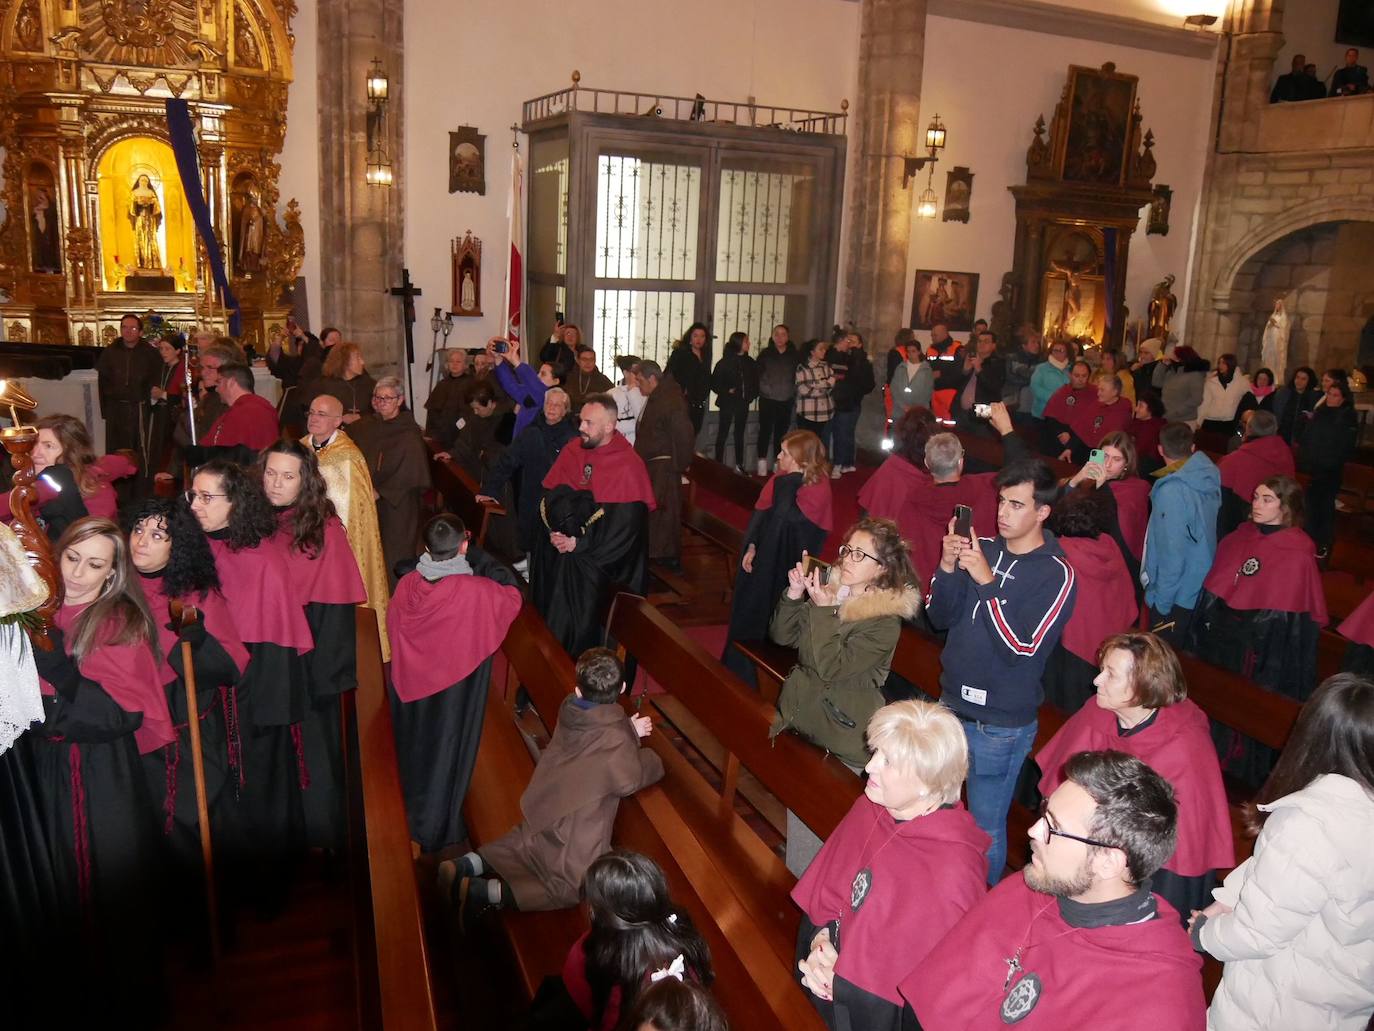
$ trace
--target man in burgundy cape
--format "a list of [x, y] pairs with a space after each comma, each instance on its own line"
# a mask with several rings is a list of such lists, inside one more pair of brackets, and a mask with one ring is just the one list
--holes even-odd
[[1129, 429], [1133, 416], [1133, 404], [1121, 395], [1121, 382], [1113, 373], [1097, 373], [1094, 382], [1094, 392], [1091, 397], [1076, 404], [1070, 421], [1071, 439], [1065, 450], [1069, 451], [1071, 460], [1081, 463], [1087, 460], [1092, 449], [1098, 448], [1103, 437], [1110, 433]]
[[194, 460], [202, 462], [212, 457], [223, 457], [245, 464], [252, 461], [262, 449], [276, 442], [280, 435], [276, 409], [270, 402], [254, 393], [252, 372], [246, 365], [229, 365], [221, 367], [217, 394], [229, 407], [211, 426], [199, 442], [199, 451]]
[[1268, 477], [1279, 475], [1295, 477], [1295, 464], [1291, 446], [1279, 435], [1277, 418], [1270, 412], [1258, 410], [1251, 415], [1242, 445], [1216, 463], [1221, 476], [1222, 500], [1218, 515], [1218, 540], [1227, 535], [1248, 519], [1251, 502], [1255, 488]]
[[531, 557], [530, 578], [532, 602], [556, 637], [572, 657], [603, 642], [602, 623], [611, 594], [619, 588], [642, 594], [647, 588], [646, 560], [648, 515], [656, 506], [645, 462], [616, 427], [618, 408], [610, 395], [594, 394], [586, 399], [580, 411], [579, 432], [580, 446], [566, 445], [543, 481], [545, 492], [540, 504], [540, 521]]
[[1045, 814], [1030, 829], [1032, 860], [1021, 872], [1007, 877], [969, 911], [901, 982], [899, 990], [909, 1005], [903, 1027], [929, 1031], [998, 1031], [1014, 1024], [1024, 1031], [1169, 1029], [1173, 1031], [1203, 1031], [1207, 1020], [1199, 956], [1194, 952], [1176, 911], [1151, 891], [1150, 878], [1174, 850], [1178, 807], [1167, 781], [1138, 759], [1118, 751], [1078, 752], [1064, 765], [1065, 780], [1048, 799]]

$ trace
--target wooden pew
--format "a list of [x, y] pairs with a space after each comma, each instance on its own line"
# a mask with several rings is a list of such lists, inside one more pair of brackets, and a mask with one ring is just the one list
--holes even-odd
[[[687, 910], [710, 946], [717, 979], [712, 989], [734, 1026], [803, 1028], [819, 1031], [824, 1025], [792, 977], [792, 947], [779, 957], [747, 903], [722, 876], [721, 860], [710, 842], [697, 837], [661, 784], [644, 789], [620, 804], [614, 836], [615, 843], [651, 857], [663, 868], [675, 901]], [[513, 696], [517, 682], [524, 686], [545, 726], [551, 734], [560, 708], [574, 681], [573, 665], [531, 606], [525, 605], [508, 635], [504, 649], [511, 666], [507, 694]], [[647, 741], [661, 755], [677, 752], [659, 731]], [[677, 763], [687, 762], [678, 754]]]
[[682, 523], [690, 531], [720, 549], [725, 563], [728, 583], [733, 588], [739, 558], [743, 549], [744, 531], [699, 504], [698, 490], [705, 490], [748, 511], [752, 510], [762, 488], [760, 482], [697, 454], [685, 474], [690, 482], [683, 508]]
[[[345, 765], [352, 808], [351, 863], [364, 887], [357, 895], [371, 905], [359, 915], [357, 936], [361, 1025], [406, 1031], [433, 1031], [437, 1026], [435, 1004], [429, 977], [423, 919], [411, 855], [409, 830], [398, 770], [390, 711], [383, 674], [377, 623], [372, 610], [360, 606], [356, 609], [358, 690], [345, 697], [344, 717], [346, 726], [350, 707], [356, 712], [357, 753]], [[363, 815], [366, 829], [357, 825], [356, 816]]]
[[[1000, 469], [1005, 463], [1003, 446], [1001, 440], [965, 431], [953, 431], [963, 445], [967, 464], [972, 463], [990, 470]], [[1079, 466], [1039, 454], [1039, 441], [1031, 441], [1031, 456], [1041, 458], [1051, 470], [1057, 478], [1063, 479], [1071, 477], [1078, 472]], [[979, 471], [970, 466], [969, 471]]]
[[1326, 602], [1331, 626], [1337, 625], [1352, 613], [1365, 599], [1374, 587], [1361, 581], [1356, 574], [1342, 570], [1328, 569], [1321, 574], [1323, 592]]
[[432, 441], [427, 441], [431, 454], [431, 465], [434, 484], [448, 509], [461, 518], [476, 544], [485, 547], [487, 534], [494, 519], [508, 513], [502, 505], [491, 502], [479, 502], [476, 497], [480, 492], [480, 486], [467, 471], [452, 460], [441, 461], [433, 457], [439, 450]]

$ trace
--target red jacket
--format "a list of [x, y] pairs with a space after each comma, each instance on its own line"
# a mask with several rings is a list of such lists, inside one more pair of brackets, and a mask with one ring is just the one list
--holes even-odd
[[227, 411], [214, 422], [201, 443], [213, 447], [227, 447], [242, 445], [259, 452], [279, 440], [278, 418], [276, 409], [269, 401], [257, 395], [249, 393], [240, 396]]

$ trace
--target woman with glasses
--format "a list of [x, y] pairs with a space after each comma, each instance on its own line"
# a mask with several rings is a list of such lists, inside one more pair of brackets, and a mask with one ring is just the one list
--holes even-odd
[[1185, 920], [1190, 912], [1206, 904], [1216, 883], [1215, 870], [1233, 867], [1235, 860], [1228, 803], [1206, 714], [1187, 697], [1187, 685], [1174, 651], [1160, 638], [1149, 633], [1121, 633], [1108, 636], [1099, 647], [1095, 702], [1082, 706], [1034, 757], [1042, 773], [1038, 790], [1047, 799], [1063, 781], [1062, 767], [1069, 757], [1081, 751], [1114, 750], [1134, 755], [1166, 779], [1175, 791], [1179, 812], [1176, 849], [1152, 880], [1153, 890], [1167, 900]]
[[280, 441], [265, 450], [253, 470], [277, 516], [275, 542], [286, 555], [290, 583], [306, 615], [314, 645], [305, 659], [308, 689], [307, 710], [301, 726], [301, 746], [309, 773], [309, 785], [303, 793], [308, 845], [338, 850], [344, 845], [343, 755], [340, 721], [340, 696], [356, 688], [356, 605], [367, 603], [367, 594], [343, 525], [331, 502], [313, 450], [296, 441]]
[[256, 867], [248, 872], [266, 909], [284, 900], [288, 864], [303, 842], [301, 786], [305, 774], [304, 757], [297, 744], [307, 696], [304, 657], [314, 646], [303, 608], [291, 583], [287, 556], [273, 540], [277, 520], [257, 478], [236, 464], [217, 460], [197, 468], [185, 498], [208, 541], [237, 632], [249, 651], [249, 664], [231, 697], [229, 737], [241, 741], [242, 782], [238, 793], [243, 844], [249, 853], [228, 856], [230, 862]]
[[[810, 564], [806, 551], [788, 574], [788, 584], [773, 617], [769, 634], [776, 643], [797, 648], [797, 662], [782, 686], [771, 735], [790, 729], [835, 755], [856, 771], [863, 768], [869, 759], [864, 733], [872, 714], [885, 703], [882, 691], [904, 619], [913, 619], [921, 604], [907, 545], [893, 521], [865, 518], [855, 524], [846, 534], [836, 565], [827, 570]], [[789, 812], [788, 867], [799, 874], [819, 846], [819, 841]]]
[[[126, 512], [131, 560], [157, 629], [159, 649], [173, 675], [164, 688], [178, 739], [157, 754], [144, 757], [150, 792], [167, 817], [162, 829], [173, 849], [186, 894], [197, 895], [203, 888], [201, 847], [197, 801], [190, 748], [183, 643], [190, 644], [208, 808], [216, 841], [222, 842], [231, 831], [230, 778], [240, 776], [237, 739], [230, 743], [226, 734], [232, 694], [248, 664], [248, 652], [236, 630], [208, 542], [183, 499], [152, 498]], [[175, 605], [195, 608], [195, 621], [183, 624], [172, 612]]]
[[788, 582], [788, 573], [805, 553], [819, 554], [833, 525], [832, 492], [826, 451], [816, 434], [799, 429], [784, 436], [776, 461], [776, 470], [761, 490], [744, 537], [744, 548], [734, 586], [729, 627], [722, 662], [750, 685], [756, 684], [754, 666], [734, 646], [734, 642], [766, 639], [772, 614]]
[[83, 984], [107, 1013], [147, 1013], [161, 978], [154, 935], [161, 922], [153, 901], [163, 859], [159, 813], [149, 793], [140, 756], [151, 756], [177, 739], [163, 689], [166, 673], [159, 661], [156, 628], [131, 563], [126, 542], [117, 525], [106, 519], [84, 518], [71, 525], [55, 547], [62, 579], [62, 604], [53, 621], [54, 649], [33, 651], [44, 697], [45, 723], [33, 739], [33, 753], [57, 879], [70, 925], [63, 935], [61, 966], [99, 970], [99, 981]]
[[382, 539], [384, 559], [391, 589], [395, 589], [398, 563], [413, 559], [417, 553], [422, 494], [431, 486], [429, 456], [420, 428], [405, 405], [404, 387], [399, 377], [387, 376], [378, 381], [372, 397], [373, 413], [349, 430], [366, 458], [376, 499], [379, 528]]
[[900, 1031], [903, 1003], [897, 984], [985, 893], [988, 839], [959, 799], [968, 768], [968, 744], [957, 716], [936, 704], [909, 699], [880, 708], [866, 724], [871, 755], [864, 790], [791, 892], [803, 913], [796, 944], [800, 979], [829, 1028]]
[[1363, 1031], [1374, 1014], [1374, 865], [1369, 862], [1369, 842], [1374, 839], [1374, 682], [1348, 673], [1326, 679], [1304, 706], [1275, 769], [1255, 802], [1246, 806], [1245, 829], [1257, 837], [1253, 855], [1229, 874], [1210, 905], [1197, 914], [1190, 931], [1197, 947], [1226, 964], [1208, 1013], [1208, 1027], [1221, 1031], [1322, 1028], [1331, 1031]]

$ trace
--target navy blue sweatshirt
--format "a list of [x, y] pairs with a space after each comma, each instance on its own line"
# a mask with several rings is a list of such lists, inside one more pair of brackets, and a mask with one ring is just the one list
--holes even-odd
[[980, 538], [980, 545], [995, 576], [989, 585], [977, 585], [962, 568], [948, 574], [937, 567], [926, 602], [926, 613], [933, 626], [949, 631], [941, 659], [942, 702], [961, 717], [999, 726], [1018, 727], [1034, 721], [1043, 698], [1043, 670], [1072, 612], [1075, 594], [1074, 574], [1053, 534], [1046, 532], [1044, 545], [1020, 556], [1010, 553], [1003, 538]]

